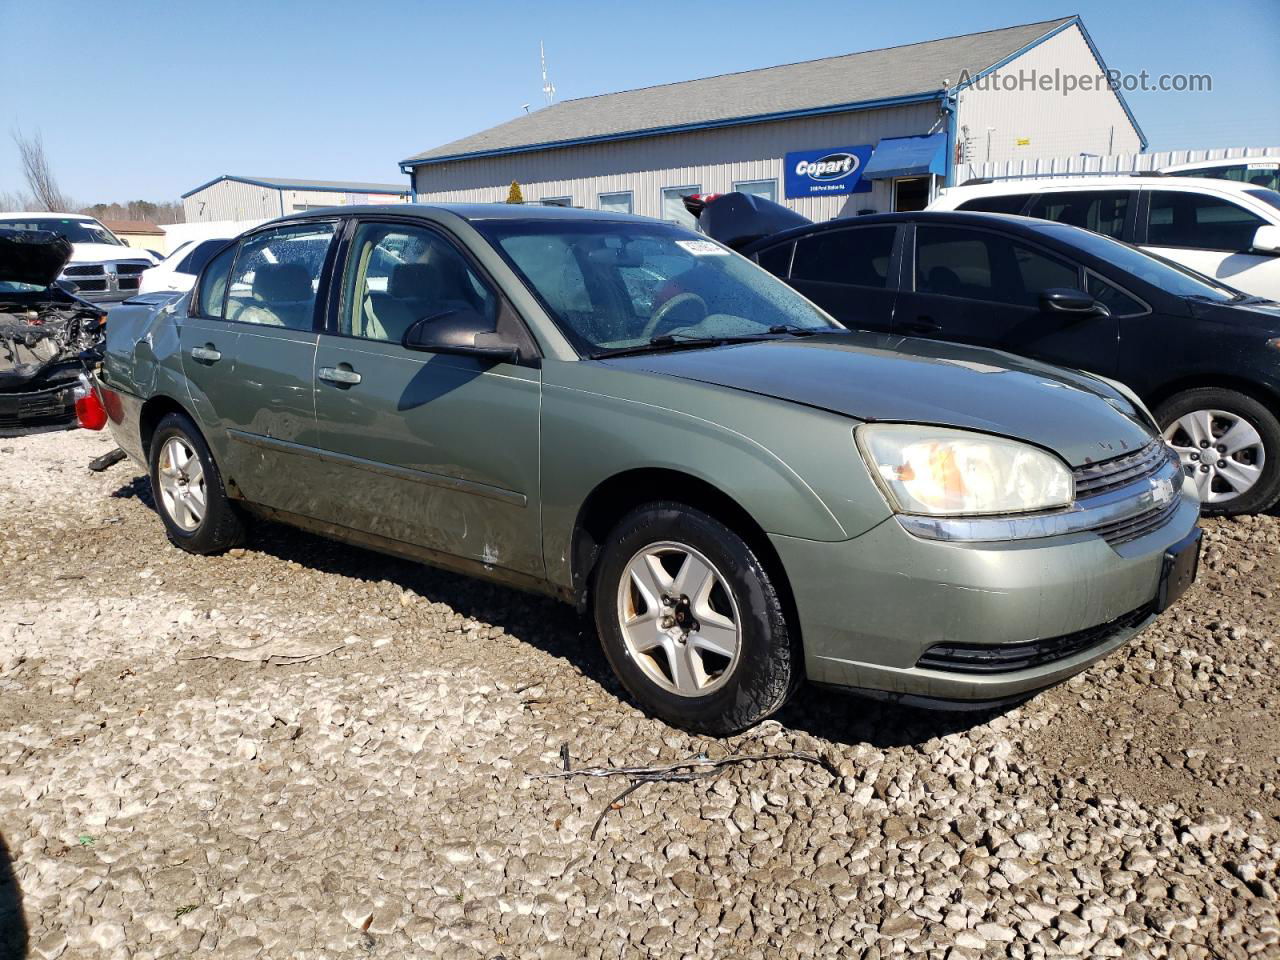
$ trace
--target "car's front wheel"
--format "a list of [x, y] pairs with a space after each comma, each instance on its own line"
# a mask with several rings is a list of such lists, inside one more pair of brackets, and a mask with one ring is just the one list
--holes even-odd
[[186, 551], [197, 554], [217, 553], [236, 545], [244, 537], [244, 525], [239, 513], [226, 495], [217, 466], [201, 433], [188, 416], [172, 412], [162, 419], [152, 437], [149, 452], [151, 484], [156, 507], [171, 542]]
[[706, 513], [676, 502], [657, 502], [635, 509], [614, 528], [596, 572], [593, 594], [595, 620], [606, 656], [623, 685], [646, 711], [674, 725], [720, 736], [749, 728], [782, 707], [803, 675], [800, 655], [777, 585], [758, 556], [742, 537]]
[[1280, 421], [1273, 412], [1253, 398], [1226, 388], [1197, 388], [1175, 395], [1160, 406], [1155, 413], [1166, 441], [1176, 450], [1186, 473], [1196, 482], [1204, 514], [1235, 515], [1265, 511], [1280, 501]]

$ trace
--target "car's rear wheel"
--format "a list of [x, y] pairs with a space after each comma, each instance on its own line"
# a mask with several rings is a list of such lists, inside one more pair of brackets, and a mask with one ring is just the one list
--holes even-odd
[[209, 554], [225, 550], [242, 541], [244, 534], [244, 521], [225, 493], [219, 472], [204, 437], [186, 414], [170, 413], [162, 419], [152, 436], [149, 452], [151, 483], [156, 507], [171, 542], [190, 553]]
[[1155, 412], [1166, 441], [1177, 451], [1185, 472], [1194, 479], [1205, 514], [1236, 515], [1264, 511], [1280, 500], [1280, 420], [1262, 404], [1248, 396], [1225, 388], [1198, 388], [1174, 395]]
[[677, 502], [656, 502], [636, 509], [615, 526], [596, 572], [593, 594], [595, 620], [605, 653], [620, 680], [636, 701], [648, 712], [676, 726], [723, 736], [746, 729], [782, 707], [802, 676], [799, 646], [788, 623], [778, 588], [758, 556], [744, 539], [708, 514]]

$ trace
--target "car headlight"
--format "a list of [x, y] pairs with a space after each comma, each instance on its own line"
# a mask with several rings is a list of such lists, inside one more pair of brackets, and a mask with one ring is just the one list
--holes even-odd
[[872, 472], [899, 513], [939, 516], [973, 516], [1025, 513], [1069, 506], [1074, 501], [1074, 480], [1068, 468], [1054, 456], [1025, 443], [967, 431], [927, 426], [895, 424], [864, 424], [856, 432], [858, 444]]

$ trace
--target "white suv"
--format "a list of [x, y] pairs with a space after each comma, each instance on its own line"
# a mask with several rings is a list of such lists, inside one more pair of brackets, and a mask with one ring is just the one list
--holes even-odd
[[141, 274], [159, 261], [146, 250], [129, 247], [98, 220], [86, 215], [60, 213], [0, 212], [0, 228], [48, 231], [61, 236], [72, 244], [72, 253], [59, 278], [77, 284], [77, 296], [83, 299], [98, 302], [122, 300], [138, 292]]
[[1199, 161], [1163, 167], [1159, 172], [1163, 175], [1223, 179], [1280, 191], [1280, 154], [1269, 154], [1262, 156]]
[[972, 182], [946, 191], [929, 209], [1018, 214], [1080, 226], [1134, 244], [1247, 293], [1272, 300], [1280, 300], [1280, 193], [1267, 188], [1223, 179], [1156, 175], [1114, 175]]

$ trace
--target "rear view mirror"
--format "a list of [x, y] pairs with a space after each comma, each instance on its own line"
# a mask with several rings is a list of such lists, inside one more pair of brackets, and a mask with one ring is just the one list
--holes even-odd
[[426, 317], [414, 322], [406, 331], [402, 339], [402, 347], [410, 350], [477, 357], [495, 362], [517, 362], [519, 358], [519, 346], [505, 339], [495, 331], [493, 322], [474, 310], [458, 309]]
[[1069, 288], [1049, 288], [1040, 293], [1040, 307], [1043, 312], [1083, 318], [1095, 316], [1110, 317], [1110, 310], [1102, 303], [1083, 291]]
[[1259, 252], [1269, 254], [1280, 254], [1280, 226], [1272, 225], [1263, 225], [1256, 230], [1252, 243], [1252, 249]]

